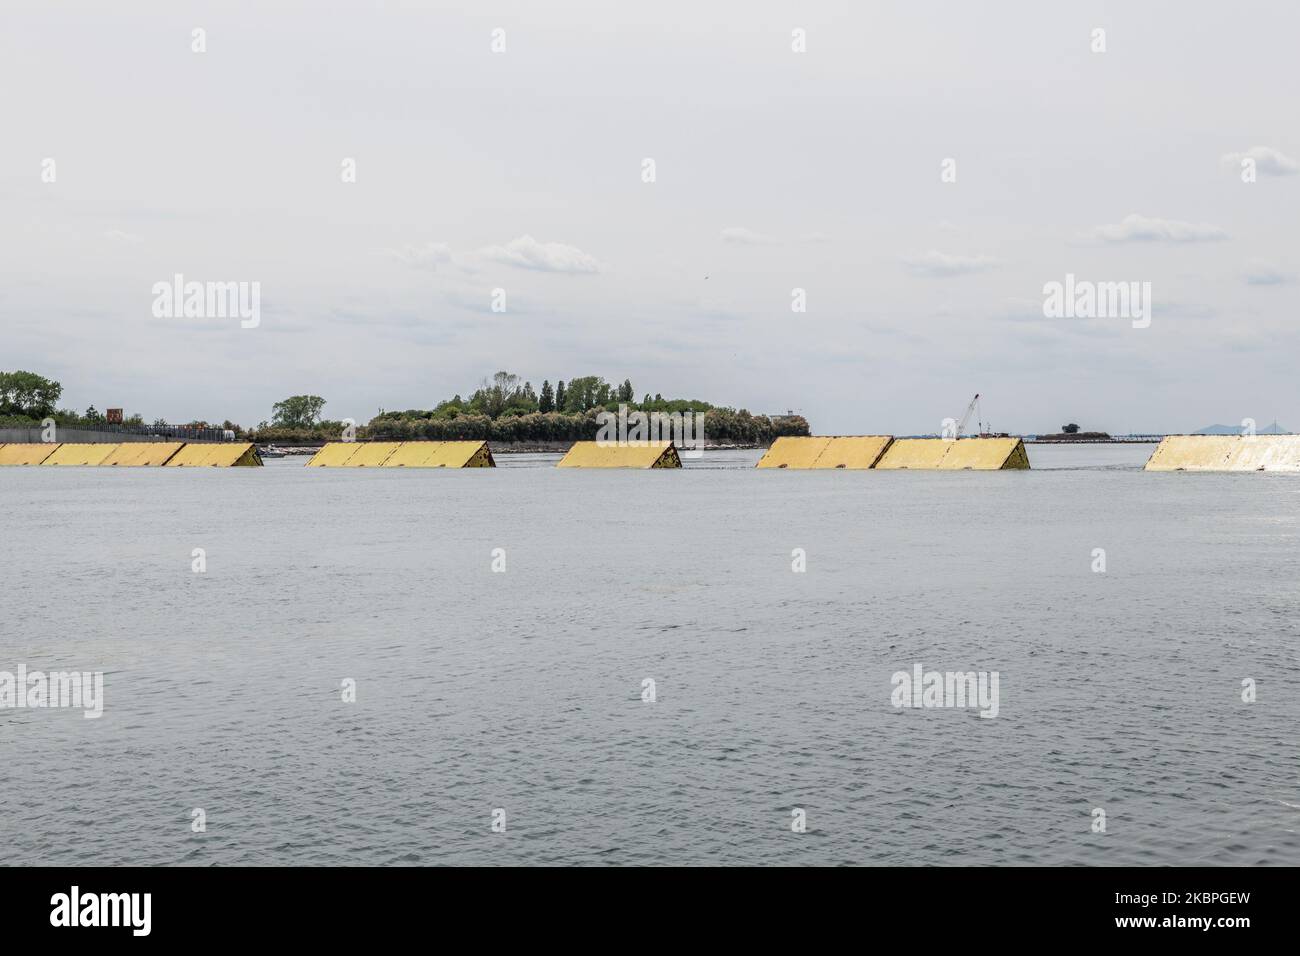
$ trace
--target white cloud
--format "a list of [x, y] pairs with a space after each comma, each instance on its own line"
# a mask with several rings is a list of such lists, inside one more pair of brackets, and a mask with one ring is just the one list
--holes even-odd
[[1219, 227], [1206, 223], [1197, 224], [1176, 220], [1149, 218], [1133, 213], [1125, 217], [1120, 223], [1098, 226], [1093, 231], [1092, 236], [1107, 242], [1147, 241], [1152, 242], [1176, 242], [1180, 243], [1224, 240], [1228, 238], [1227, 233]]
[[722, 241], [734, 244], [747, 245], [765, 245], [777, 242], [775, 238], [764, 234], [758, 233], [743, 227], [734, 226], [725, 228], [721, 232]]
[[1008, 298], [1004, 301], [998, 317], [1006, 321], [1015, 322], [1041, 322], [1044, 318], [1044, 308], [1042, 299]]
[[923, 255], [906, 258], [902, 261], [907, 269], [916, 275], [928, 277], [949, 277], [986, 271], [999, 265], [996, 259], [986, 256], [967, 256], [948, 254], [931, 249]]
[[576, 247], [558, 242], [540, 243], [527, 234], [500, 246], [492, 246], [479, 250], [478, 255], [493, 261], [519, 268], [556, 273], [596, 273], [600, 271], [600, 264], [594, 257]]
[[430, 242], [423, 245], [407, 245], [399, 249], [386, 249], [384, 254], [412, 268], [436, 272], [438, 265], [452, 262], [452, 252], [447, 244]]
[[105, 232], [103, 237], [111, 241], [129, 244], [137, 244], [143, 242], [143, 238], [137, 235], [114, 229]]
[[1253, 261], [1247, 264], [1247, 270], [1244, 276], [1245, 282], [1250, 285], [1263, 286], [1288, 284], [1294, 281], [1296, 276], [1269, 263], [1260, 261]]
[[808, 244], [820, 244], [830, 242], [830, 237], [821, 232], [812, 232], [799, 237], [798, 242]]
[[1263, 146], [1254, 146], [1244, 152], [1233, 152], [1224, 155], [1221, 160], [1224, 164], [1240, 167], [1242, 160], [1249, 158], [1255, 161], [1257, 171], [1262, 174], [1276, 176], [1294, 175], [1300, 171], [1300, 163], [1275, 149]]

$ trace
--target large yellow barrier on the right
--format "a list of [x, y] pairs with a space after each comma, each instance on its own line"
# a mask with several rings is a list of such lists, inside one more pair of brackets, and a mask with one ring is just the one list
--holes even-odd
[[1300, 472], [1300, 435], [1243, 436], [1239, 435], [1171, 435], [1164, 437], [1144, 467], [1148, 471], [1263, 472]]
[[1023, 441], [1018, 438], [992, 438], [973, 437], [952, 440], [939, 438], [895, 439], [874, 467], [878, 470], [1022, 470], [1030, 467]]

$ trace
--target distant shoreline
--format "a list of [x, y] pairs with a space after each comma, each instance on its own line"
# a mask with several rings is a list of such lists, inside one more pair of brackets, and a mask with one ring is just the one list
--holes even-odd
[[1024, 444], [1043, 445], [1126, 444], [1158, 444], [1164, 436], [1155, 435], [1151, 436], [1093, 438], [1072, 439], [1068, 438], [1023, 438]]
[[[489, 442], [493, 454], [565, 454], [572, 445], [572, 441], [536, 441], [532, 442]], [[1158, 444], [1163, 436], [1139, 436], [1130, 438], [1120, 437], [1111, 437], [1104, 439], [1048, 439], [1026, 438], [1022, 439], [1026, 445], [1086, 445], [1109, 444], [1123, 445], [1140, 444]], [[309, 456], [315, 453], [322, 445], [279, 445], [258, 443], [260, 448], [272, 445], [287, 456]], [[722, 443], [704, 445], [704, 451], [762, 450], [771, 446], [760, 444], [743, 444]], [[940, 436], [918, 436], [933, 438]]]
[[[488, 442], [493, 454], [565, 454], [572, 446], [574, 441], [563, 440], [559, 441]], [[257, 443], [260, 448], [273, 447], [289, 456], [308, 456], [314, 454], [325, 443], [315, 444], [294, 444], [278, 445], [274, 443]], [[760, 450], [770, 446], [762, 444], [705, 443], [704, 451], [741, 450]]]

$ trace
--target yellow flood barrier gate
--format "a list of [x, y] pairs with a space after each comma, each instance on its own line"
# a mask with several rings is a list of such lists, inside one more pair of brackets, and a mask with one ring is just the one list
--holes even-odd
[[42, 462], [42, 466], [92, 466], [99, 465], [112, 453], [118, 449], [119, 445], [110, 443], [65, 443], [60, 445]]
[[33, 443], [0, 445], [0, 465], [27, 465], [93, 467], [144, 467], [198, 465], [225, 467], [263, 464], [252, 443], [190, 444], [179, 442], [125, 442], [121, 443]]
[[556, 467], [589, 468], [634, 468], [639, 469], [662, 468], [682, 468], [681, 460], [672, 442], [649, 442], [642, 444], [617, 444], [594, 441], [576, 441]]
[[896, 439], [886, 436], [797, 437], [779, 437], [758, 462], [757, 468], [884, 470], [982, 470], [1029, 469], [1029, 461], [1022, 440], [1017, 438], [915, 439]]
[[487, 441], [465, 441], [359, 442], [330, 442], [320, 448], [307, 463], [308, 467], [458, 468], [481, 467], [496, 467]]
[[263, 464], [255, 445], [251, 443], [221, 443], [219, 444], [186, 444], [165, 462], [165, 467], [218, 467], [259, 466]]
[[893, 441], [891, 436], [858, 436], [812, 437], [783, 436], [777, 438], [757, 464], [757, 468], [802, 469], [872, 469]]
[[399, 446], [401, 442], [329, 442], [321, 447], [307, 463], [307, 467], [379, 467]]
[[57, 443], [8, 443], [0, 446], [0, 466], [6, 466], [39, 465], [59, 447]]
[[938, 438], [894, 439], [875, 466], [878, 470], [914, 469], [919, 470], [988, 470], [1029, 469], [1028, 455], [1020, 438], [979, 438], [974, 437], [953, 440]]
[[163, 465], [169, 460], [185, 445], [181, 442], [135, 442], [120, 444], [99, 464], [104, 467], [150, 467]]
[[455, 468], [478, 467], [496, 467], [486, 441], [429, 441], [424, 442], [404, 442], [382, 463], [385, 468], [401, 467], [428, 468], [450, 467]]
[[1145, 465], [1146, 471], [1285, 472], [1300, 472], [1300, 435], [1243, 436], [1239, 435], [1170, 435], [1162, 440]]

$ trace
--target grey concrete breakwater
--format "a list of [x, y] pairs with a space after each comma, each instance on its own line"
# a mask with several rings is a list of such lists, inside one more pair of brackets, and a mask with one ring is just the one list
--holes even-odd
[[[177, 441], [182, 439], [151, 435], [67, 428], [57, 428], [55, 432], [55, 441], [59, 443], [105, 443]], [[0, 428], [0, 444], [13, 443], [42, 443], [44, 429], [38, 426], [27, 428]]]

